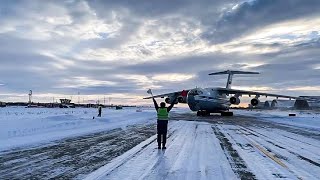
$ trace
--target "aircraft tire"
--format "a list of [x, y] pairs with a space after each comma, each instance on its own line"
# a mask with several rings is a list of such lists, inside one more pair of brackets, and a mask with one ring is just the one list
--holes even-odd
[[209, 116], [211, 114], [207, 111], [203, 111], [203, 116]]
[[204, 110], [202, 111], [198, 110], [200, 111], [197, 111], [197, 116], [206, 116], [210, 115], [210, 113]]
[[221, 116], [233, 116], [233, 112], [228, 111], [226, 112], [221, 112]]

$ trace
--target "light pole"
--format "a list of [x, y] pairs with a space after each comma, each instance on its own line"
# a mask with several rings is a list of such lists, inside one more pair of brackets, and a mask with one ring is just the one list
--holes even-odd
[[80, 92], [78, 92], [78, 106], [80, 103]]
[[30, 90], [28, 96], [29, 94], [29, 103], [28, 101], [29, 107], [31, 105], [32, 95], [32, 90]]

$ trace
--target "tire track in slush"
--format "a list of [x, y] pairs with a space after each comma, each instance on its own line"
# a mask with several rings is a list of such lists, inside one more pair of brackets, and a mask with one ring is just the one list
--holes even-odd
[[[153, 143], [157, 140], [157, 138], [156, 136], [153, 140], [141, 147], [141, 149], [140, 149], [136, 152], [130, 156], [126, 157], [126, 159], [122, 160], [121, 163], [120, 163], [116, 166], [108, 171], [105, 175], [106, 176], [108, 176], [116, 171], [133, 158], [144, 152], [149, 145]], [[171, 135], [173, 135], [174, 135], [177, 130], [177, 128], [171, 128], [171, 127], [168, 129], [169, 133], [167, 138], [168, 140], [168, 142], [171, 142], [177, 137]], [[179, 128], [181, 127], [180, 125]], [[170, 137], [172, 136], [172, 138]]]
[[[237, 127], [240, 129], [238, 129], [240, 133], [243, 137], [260, 151], [272, 160], [289, 171], [293, 175], [298, 179], [303, 179], [304, 175], [308, 175], [311, 177], [313, 176], [310, 174], [301, 173], [301, 169], [305, 169], [300, 167], [300, 168], [295, 166], [297, 165], [295, 164], [290, 163], [289, 159], [293, 160], [292, 159], [292, 156], [290, 159], [288, 155], [291, 154], [302, 160], [303, 160], [318, 167], [320, 166], [320, 164], [293, 151], [297, 151], [295, 149], [289, 145], [285, 146], [285, 147], [275, 143], [278, 141], [273, 139], [263, 134], [257, 132], [248, 128], [241, 127]], [[262, 141], [259, 141], [255, 138], [260, 138], [260, 140], [263, 140], [271, 145], [286, 151], [288, 153], [285, 155], [277, 151], [275, 148], [270, 148], [262, 143]], [[253, 133], [256, 133], [260, 135], [255, 135], [251, 138], [247, 135], [253, 135]], [[300, 169], [298, 173], [296, 169]], [[293, 165], [296, 168], [292, 168]], [[292, 149], [287, 149], [291, 147]]]
[[[167, 179], [170, 172], [174, 167], [175, 163], [179, 160], [180, 156], [182, 155], [180, 150], [177, 150], [172, 152], [176, 158], [172, 159], [168, 159], [168, 161], [170, 161], [171, 166], [167, 168], [165, 172], [163, 172], [163, 169], [159, 165], [163, 159], [164, 158], [159, 158], [150, 171], [147, 173], [146, 174], [143, 179], [154, 179], [154, 177], [149, 177], [150, 175], [155, 174], [160, 175], [163, 179]], [[191, 125], [183, 124], [179, 123], [177, 128], [185, 130], [182, 132], [184, 133], [178, 133], [173, 136], [171, 137], [173, 138], [168, 138], [170, 144], [174, 144], [175, 140], [178, 139], [182, 142], [180, 146], [178, 146], [182, 149], [186, 149], [187, 143], [186, 145], [187, 142], [191, 143], [186, 139], [189, 138], [190, 132], [191, 130], [194, 135], [195, 136], [190, 136], [194, 139], [192, 139], [192, 142], [194, 142], [196, 135], [196, 131], [198, 127], [198, 125]], [[175, 147], [171, 146], [170, 145], [166, 151], [171, 151], [169, 150], [177, 149]]]
[[232, 145], [229, 141], [229, 140], [219, 129], [216, 125], [214, 126], [212, 126], [214, 133], [220, 142], [220, 145], [226, 156], [232, 169], [234, 172], [240, 179], [253, 180], [257, 179], [255, 175], [249, 170], [245, 162], [238, 153], [232, 146]]
[[[265, 135], [257, 132], [249, 128], [247, 128], [241, 127], [241, 130], [252, 133], [256, 133], [261, 135], [263, 137], [260, 137], [270, 144], [277, 147], [281, 149], [283, 149], [296, 156], [300, 159], [310, 163], [316, 166], [320, 167], [320, 163], [314, 161], [309, 158], [302, 155], [296, 152], [300, 152], [301, 150], [296, 148], [296, 147], [288, 145], [285, 148], [283, 145], [279, 145], [277, 140], [272, 139]], [[307, 152], [310, 154], [314, 155], [316, 157], [320, 155], [315, 153], [316, 152], [311, 151], [307, 148], [304, 148], [303, 151]], [[307, 143], [302, 143], [304, 144], [311, 145], [309, 146], [314, 146], [314, 145]], [[285, 160], [288, 158], [281, 158]], [[294, 140], [296, 139], [290, 138], [288, 138]], [[283, 141], [282, 144], [286, 142], [284, 141]], [[287, 138], [289, 137], [283, 136]], [[302, 142], [300, 141], [299, 141], [297, 142]], [[278, 155], [277, 153], [276, 155]], [[292, 149], [289, 149], [290, 148]]]
[[34, 147], [30, 149], [19, 149], [3, 152], [0, 155], [0, 162], [1, 166], [0, 171], [0, 179], [47, 179], [51, 178], [58, 179], [71, 179], [80, 177], [93, 171], [108, 163], [112, 159], [122, 154], [150, 137], [156, 133], [155, 124], [150, 124], [146, 125], [140, 125], [128, 126], [125, 130], [121, 129], [117, 129], [96, 133], [78, 137], [70, 138], [58, 141], [45, 146]]

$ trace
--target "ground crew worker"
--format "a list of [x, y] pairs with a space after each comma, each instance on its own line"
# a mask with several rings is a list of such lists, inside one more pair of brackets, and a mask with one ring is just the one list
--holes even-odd
[[101, 117], [102, 109], [102, 107], [100, 105], [98, 108], [98, 117]]
[[155, 99], [153, 98], [154, 105], [156, 110], [157, 110], [157, 137], [158, 149], [161, 149], [161, 137], [162, 139], [162, 149], [166, 149], [166, 144], [167, 132], [167, 128], [169, 117], [168, 118], [169, 112], [173, 107], [177, 98], [177, 96], [176, 95], [169, 107], [166, 107], [165, 101], [160, 103], [160, 109]]

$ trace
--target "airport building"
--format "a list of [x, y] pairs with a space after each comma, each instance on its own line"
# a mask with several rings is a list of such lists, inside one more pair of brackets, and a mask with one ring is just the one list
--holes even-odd
[[1, 102], [0, 100], [0, 107], [6, 107], [6, 103], [5, 102]]

